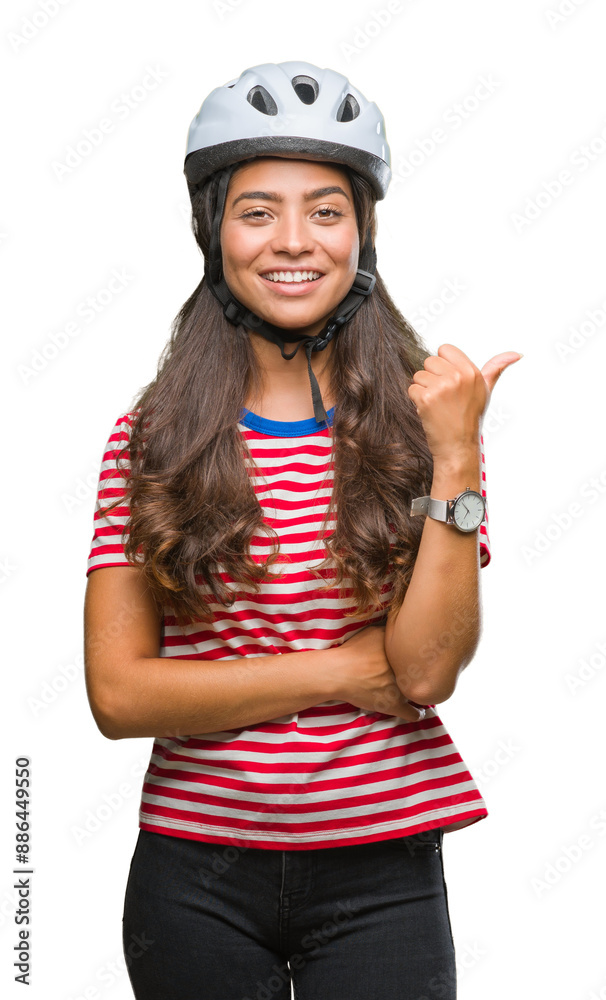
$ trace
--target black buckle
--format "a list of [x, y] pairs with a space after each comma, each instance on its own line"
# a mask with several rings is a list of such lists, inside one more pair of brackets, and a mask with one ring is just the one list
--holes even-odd
[[358, 269], [354, 282], [350, 290], [366, 296], [370, 294], [373, 290], [376, 282], [376, 275], [362, 269]]
[[310, 350], [316, 352], [324, 349], [332, 339], [335, 331], [330, 331], [325, 337], [321, 339], [317, 338], [312, 342], [310, 344]]
[[349, 320], [343, 316], [337, 316], [327, 324], [327, 332], [321, 343], [325, 346], [333, 337], [340, 327], [344, 325]]
[[239, 306], [235, 303], [233, 299], [230, 299], [228, 303], [224, 307], [224, 314], [228, 321], [235, 323], [239, 322], [240, 310]]

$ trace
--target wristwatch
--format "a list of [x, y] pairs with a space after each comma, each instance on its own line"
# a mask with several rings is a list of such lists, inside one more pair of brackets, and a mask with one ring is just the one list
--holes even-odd
[[426, 514], [435, 519], [455, 526], [461, 531], [467, 533], [477, 530], [480, 526], [484, 518], [486, 506], [485, 498], [479, 493], [468, 487], [453, 499], [447, 500], [439, 500], [427, 496], [413, 499], [410, 514], [413, 515]]

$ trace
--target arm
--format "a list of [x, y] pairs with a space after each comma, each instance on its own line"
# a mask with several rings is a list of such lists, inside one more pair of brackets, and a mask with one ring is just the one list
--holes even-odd
[[138, 567], [130, 566], [98, 568], [88, 576], [84, 611], [86, 688], [91, 710], [100, 732], [109, 739], [132, 737], [173, 737], [201, 733], [212, 733], [256, 724], [339, 698], [342, 682], [338, 675], [342, 659], [340, 648], [225, 660], [187, 660], [159, 656], [161, 616]]
[[[427, 515], [410, 584], [399, 612], [388, 616], [385, 635], [385, 652], [403, 696], [420, 704], [436, 704], [447, 700], [454, 691], [459, 674], [474, 657], [481, 631], [479, 531], [466, 534]], [[468, 487], [481, 492], [481, 446], [460, 455], [456, 462], [436, 462], [430, 495], [438, 499], [450, 499]]]

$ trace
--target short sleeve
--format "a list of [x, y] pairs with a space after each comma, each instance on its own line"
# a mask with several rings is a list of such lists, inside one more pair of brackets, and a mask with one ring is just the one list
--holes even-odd
[[486, 489], [486, 471], [483, 435], [480, 436], [481, 452], [481, 493], [486, 501], [486, 509], [484, 519], [480, 526], [480, 567], [482, 568], [488, 565], [491, 559], [490, 542], [488, 530], [488, 509]]
[[130, 565], [124, 551], [123, 531], [130, 512], [126, 499], [106, 514], [101, 510], [118, 497], [125, 497], [126, 483], [130, 468], [130, 454], [128, 450], [121, 455], [118, 469], [118, 454], [129, 442], [132, 414], [128, 413], [118, 418], [104, 448], [100, 469], [93, 523], [93, 534], [86, 572], [87, 577], [93, 569], [107, 566]]

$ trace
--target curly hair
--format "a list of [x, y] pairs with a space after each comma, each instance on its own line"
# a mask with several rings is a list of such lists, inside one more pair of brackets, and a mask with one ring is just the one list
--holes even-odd
[[[269, 572], [279, 555], [279, 537], [266, 522], [245, 465], [249, 450], [237, 427], [244, 400], [261, 390], [263, 379], [248, 331], [227, 321], [220, 305], [203, 278], [172, 322], [170, 338], [160, 356], [156, 377], [135, 398], [129, 442], [117, 459], [130, 452], [126, 491], [131, 512], [125, 527], [125, 553], [129, 562], [140, 567], [159, 606], [169, 604], [178, 624], [214, 619], [208, 602], [231, 606], [239, 595], [222, 579], [226, 575], [258, 592], [262, 581], [280, 578]], [[400, 609], [410, 582], [423, 528], [423, 520], [409, 516], [412, 498], [430, 493], [434, 465], [422, 424], [406, 389], [431, 352], [395, 305], [377, 271], [375, 288], [334, 340], [330, 380], [331, 394], [335, 401], [331, 458], [334, 471], [332, 495], [319, 537], [324, 537], [326, 558], [310, 572], [329, 580], [323, 590], [334, 589], [345, 581], [358, 607], [346, 610], [349, 617], [381, 608], [386, 574], [395, 572], [388, 610]], [[218, 183], [215, 173], [202, 186], [192, 201], [192, 229], [203, 256], [208, 257]], [[352, 187], [360, 247], [370, 226], [374, 246], [377, 226], [376, 198], [368, 182], [344, 165]], [[273, 539], [266, 561], [256, 562], [250, 554], [251, 539], [262, 532]], [[335, 532], [325, 530], [336, 508]], [[126, 501], [119, 496], [103, 513]]]

